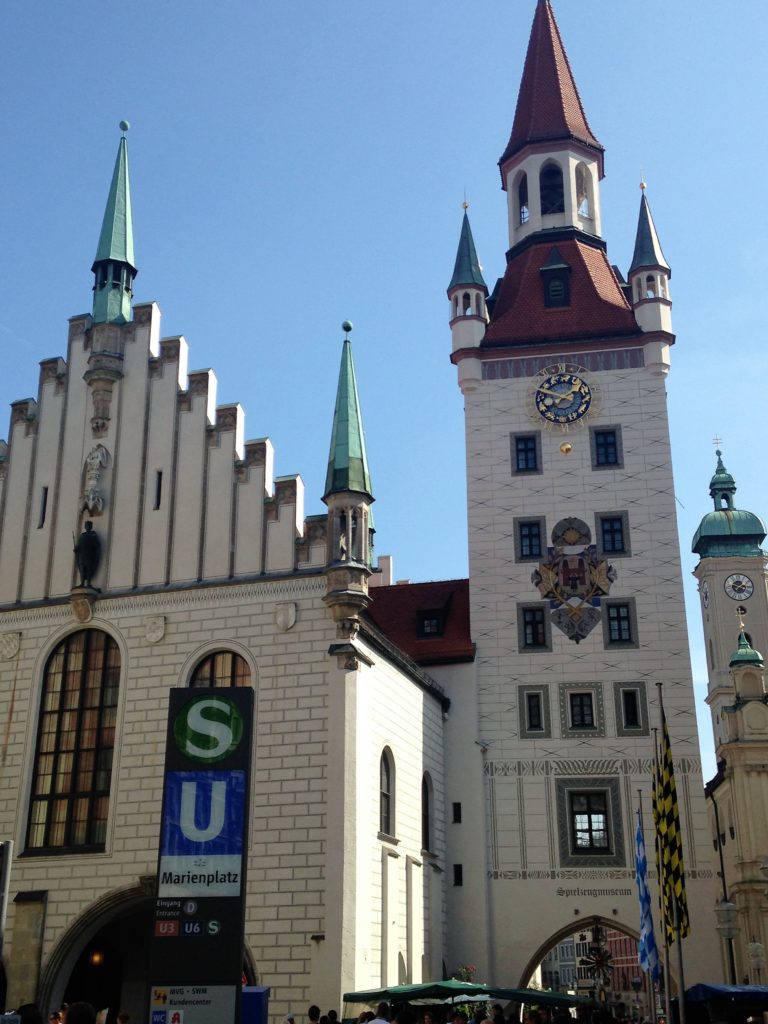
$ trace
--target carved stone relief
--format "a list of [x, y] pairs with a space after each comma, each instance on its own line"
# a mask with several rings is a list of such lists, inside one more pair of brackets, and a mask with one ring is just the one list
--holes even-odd
[[11, 660], [15, 658], [19, 652], [21, 632], [9, 632], [0, 635], [0, 659], [5, 660]]
[[93, 447], [86, 457], [84, 471], [84, 486], [80, 512], [86, 511], [91, 515], [101, 515], [105, 502], [105, 496], [102, 484], [102, 475], [105, 468], [109, 465], [110, 456], [108, 451], [103, 445], [99, 444]]
[[297, 606], [295, 602], [278, 603], [275, 607], [275, 621], [277, 628], [284, 632], [289, 630], [295, 625], [297, 618]]
[[145, 637], [147, 642], [151, 644], [155, 644], [159, 642], [164, 638], [166, 621], [164, 615], [157, 615], [144, 617]]

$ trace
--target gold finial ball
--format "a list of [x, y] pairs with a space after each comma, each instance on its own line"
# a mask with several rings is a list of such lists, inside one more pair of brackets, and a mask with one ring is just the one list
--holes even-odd
[[125, 133], [130, 129], [130, 123], [126, 120], [121, 120], [119, 123], [119, 127], [121, 131]]
[[573, 447], [570, 442], [563, 442], [560, 446], [559, 450], [562, 454], [567, 455], [571, 454]]
[[640, 187], [641, 191], [645, 191], [647, 187], [647, 184], [645, 180], [641, 178], [640, 184], [639, 188]]
[[467, 210], [469, 205], [467, 201], [465, 199], [462, 204], [463, 208], [465, 211]]

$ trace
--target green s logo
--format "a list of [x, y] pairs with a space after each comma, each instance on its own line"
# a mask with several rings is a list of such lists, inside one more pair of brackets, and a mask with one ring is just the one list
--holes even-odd
[[242, 739], [244, 727], [242, 715], [234, 702], [225, 697], [202, 696], [190, 701], [177, 716], [173, 725], [173, 734], [179, 750], [188, 758], [199, 763], [214, 763], [223, 759], [235, 750]]

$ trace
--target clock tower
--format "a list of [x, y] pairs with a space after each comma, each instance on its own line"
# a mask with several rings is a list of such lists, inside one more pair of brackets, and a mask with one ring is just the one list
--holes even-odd
[[735, 508], [734, 496], [737, 489], [734, 478], [727, 470], [718, 451], [716, 471], [710, 482], [710, 493], [715, 509], [704, 516], [693, 538], [692, 551], [701, 558], [694, 572], [699, 584], [708, 673], [708, 695], [716, 747], [727, 739], [727, 723], [722, 710], [733, 703], [733, 683], [730, 671], [730, 662], [739, 621], [743, 620], [745, 632], [751, 644], [759, 650], [768, 651], [768, 557], [760, 547], [766, 536], [766, 526], [756, 514]]
[[[673, 342], [668, 266], [643, 192], [628, 282], [609, 260], [602, 230], [600, 185], [604, 172], [604, 149], [589, 124], [549, 0], [538, 0], [509, 140], [499, 162], [510, 230], [504, 273], [481, 307], [484, 283], [467, 271], [450, 282], [452, 354], [465, 404], [471, 620], [477, 651], [475, 685], [477, 743], [482, 749], [486, 804], [472, 821], [487, 837], [484, 871], [487, 898], [452, 943], [451, 961], [473, 963], [490, 982], [526, 985], [540, 960], [562, 937], [596, 924], [638, 934], [632, 841], [639, 793], [650, 847], [653, 843], [650, 768], [659, 711], [657, 683], [662, 683], [681, 810], [691, 935], [685, 942], [687, 971], [693, 979], [718, 976], [710, 941], [715, 903], [684, 609], [667, 412], [666, 380]], [[453, 826], [450, 854], [461, 859], [460, 826]], [[466, 216], [458, 255], [468, 247]], [[474, 881], [465, 863], [460, 884]]]

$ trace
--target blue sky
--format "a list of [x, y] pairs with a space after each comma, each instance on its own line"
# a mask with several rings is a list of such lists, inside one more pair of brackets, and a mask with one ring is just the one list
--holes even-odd
[[[136, 300], [159, 302], [165, 335], [184, 334], [190, 346], [190, 368], [214, 367], [221, 402], [240, 401], [246, 412], [246, 437], [270, 436], [276, 448], [276, 474], [301, 473], [307, 488], [307, 513], [319, 513], [344, 318], [354, 321], [353, 343], [376, 497], [377, 550], [394, 555], [396, 577], [418, 580], [466, 574], [462, 405], [449, 355], [446, 289], [452, 270], [466, 188], [473, 231], [488, 282], [501, 275], [507, 243], [505, 203], [496, 163], [508, 139], [535, 0], [389, 0], [388, 4], [184, 0], [49, 4], [4, 0], [0, 14], [4, 51], [0, 71], [0, 118], [5, 158], [0, 165], [1, 405], [37, 392], [37, 361], [66, 351], [66, 318], [90, 310], [90, 271], [123, 117], [128, 120], [137, 263]], [[555, 0], [555, 10], [591, 126], [607, 150], [602, 222], [611, 260], [626, 269], [631, 259], [642, 171], [672, 277], [676, 333], [669, 393], [684, 568], [702, 734], [710, 736], [698, 600], [691, 578], [690, 536], [711, 503], [706, 489], [714, 466], [712, 436], [723, 437], [726, 464], [738, 479], [740, 506], [768, 514], [768, 487], [762, 467], [762, 390], [752, 380], [765, 372], [762, 300], [768, 205], [760, 195], [766, 161], [765, 109], [768, 32], [762, 4], [648, 0], [639, 8], [604, 0]], [[709, 741], [705, 754], [705, 776], [715, 770]]]

